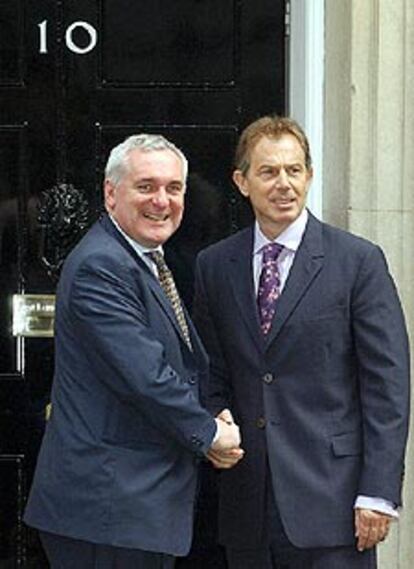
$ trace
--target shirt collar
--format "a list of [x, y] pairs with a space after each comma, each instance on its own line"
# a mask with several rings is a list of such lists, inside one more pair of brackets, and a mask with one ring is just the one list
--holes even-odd
[[276, 242], [282, 245], [287, 249], [293, 252], [296, 252], [302, 240], [308, 219], [309, 215], [307, 210], [305, 207], [298, 218], [287, 227], [274, 241], [270, 240], [263, 234], [257, 221], [255, 222], [254, 235], [254, 242], [253, 255], [257, 254], [266, 244]]
[[128, 235], [124, 232], [115, 219], [108, 213], [109, 218], [121, 234], [131, 246], [137, 254], [146, 259], [145, 253], [156, 251], [160, 251], [163, 255], [163, 250], [162, 246], [160, 246], [153, 248], [146, 247], [141, 244], [133, 239]]

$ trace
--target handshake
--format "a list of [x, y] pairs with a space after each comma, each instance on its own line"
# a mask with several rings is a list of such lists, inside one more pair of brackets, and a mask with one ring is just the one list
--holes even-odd
[[215, 468], [227, 469], [235, 466], [244, 455], [244, 451], [240, 446], [241, 440], [239, 427], [234, 423], [232, 415], [228, 409], [224, 409], [216, 418], [217, 432], [214, 442], [207, 453], [207, 457], [212, 463]]

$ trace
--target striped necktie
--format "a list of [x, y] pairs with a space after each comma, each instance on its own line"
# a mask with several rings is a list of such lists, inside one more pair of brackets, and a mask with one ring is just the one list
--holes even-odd
[[158, 273], [158, 277], [160, 284], [171, 303], [179, 326], [185, 341], [191, 351], [192, 347], [187, 323], [184, 312], [182, 303], [177, 290], [172, 274], [165, 261], [163, 254], [159, 251], [153, 251], [146, 253], [156, 265]]

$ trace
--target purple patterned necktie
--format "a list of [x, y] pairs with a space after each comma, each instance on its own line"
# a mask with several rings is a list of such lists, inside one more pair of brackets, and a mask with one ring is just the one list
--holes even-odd
[[262, 269], [259, 280], [258, 294], [257, 301], [258, 299], [259, 314], [262, 332], [266, 336], [270, 329], [276, 308], [276, 302], [280, 294], [280, 276], [277, 264], [277, 260], [284, 247], [276, 243], [271, 243], [266, 245], [262, 249]]

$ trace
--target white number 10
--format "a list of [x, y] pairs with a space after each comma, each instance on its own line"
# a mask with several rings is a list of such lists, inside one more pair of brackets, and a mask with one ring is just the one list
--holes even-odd
[[[85, 54], [93, 50], [97, 43], [97, 30], [90, 24], [83, 21], [75, 21], [66, 29], [65, 38], [66, 47], [71, 51], [78, 54]], [[47, 38], [47, 19], [38, 24], [39, 30], [39, 53], [44, 54], [48, 53]], [[85, 30], [89, 36], [89, 42], [85, 47], [80, 47], [73, 42], [73, 33], [76, 28], [81, 28]]]

